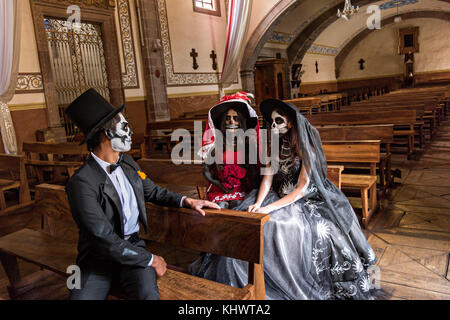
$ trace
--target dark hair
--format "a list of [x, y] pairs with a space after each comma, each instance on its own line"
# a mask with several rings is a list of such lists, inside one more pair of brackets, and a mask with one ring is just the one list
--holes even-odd
[[[291, 157], [294, 158], [297, 156], [301, 157], [300, 147], [300, 143], [298, 133], [297, 126], [297, 122], [296, 118], [293, 118], [291, 114], [282, 108], [277, 108], [277, 109], [272, 110], [277, 112], [281, 115], [288, 118], [289, 123], [290, 122], [292, 126], [290, 130], [288, 131], [287, 136], [289, 140], [291, 147]], [[267, 124], [271, 129], [271, 124], [267, 120]], [[280, 142], [280, 149], [282, 145]]]
[[120, 117], [118, 113], [114, 118], [106, 122], [101, 128], [97, 129], [95, 133], [90, 139], [86, 141], [88, 151], [92, 152], [100, 143], [100, 138], [102, 133], [107, 129], [114, 130], [116, 126], [116, 124], [120, 121]]

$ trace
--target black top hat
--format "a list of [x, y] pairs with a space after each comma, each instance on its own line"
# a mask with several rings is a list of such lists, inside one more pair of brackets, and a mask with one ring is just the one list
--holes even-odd
[[246, 120], [247, 124], [247, 129], [254, 128], [256, 127], [258, 118], [251, 117], [246, 103], [237, 101], [226, 101], [217, 105], [211, 109], [211, 118], [216, 128], [220, 128], [220, 120], [224, 114], [226, 112], [230, 109], [233, 109], [239, 113], [243, 115]]
[[65, 111], [68, 116], [83, 133], [84, 135], [84, 139], [81, 144], [88, 140], [108, 121], [112, 119], [125, 108], [125, 104], [118, 108], [114, 108], [106, 99], [95, 90], [91, 88], [77, 98], [67, 107]]
[[265, 99], [267, 100], [262, 101], [260, 105], [260, 111], [267, 123], [271, 123], [270, 122], [272, 116], [272, 113], [274, 110], [279, 109], [283, 110], [294, 120], [296, 119], [297, 111], [298, 110], [295, 106], [290, 103], [282, 101], [283, 100], [273, 99]]

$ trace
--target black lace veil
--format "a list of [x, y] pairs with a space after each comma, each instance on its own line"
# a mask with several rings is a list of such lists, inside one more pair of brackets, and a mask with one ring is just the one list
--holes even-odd
[[[351, 226], [355, 218], [355, 214], [348, 200], [341, 190], [332, 183], [327, 177], [328, 168], [319, 132], [309, 122], [299, 111], [294, 105], [277, 99], [267, 99], [262, 102], [260, 106], [261, 113], [266, 121], [270, 121], [273, 109], [282, 109], [286, 111], [291, 121], [296, 123], [303, 166], [304, 166], [311, 182], [317, 187], [320, 194], [330, 210], [330, 219], [339, 226], [344, 233], [348, 233]], [[294, 126], [291, 130], [295, 130]]]

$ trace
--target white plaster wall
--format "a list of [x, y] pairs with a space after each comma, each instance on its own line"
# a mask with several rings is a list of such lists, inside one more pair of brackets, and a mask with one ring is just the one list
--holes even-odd
[[[222, 67], [224, 57], [226, 37], [226, 17], [225, 4], [223, 0], [220, 1], [221, 11], [221, 17], [195, 12], [193, 10], [193, 1], [166, 0], [166, 5], [174, 70], [177, 73], [211, 73], [215, 72], [212, 68], [212, 61], [210, 57], [211, 51], [214, 50], [217, 55], [218, 67], [220, 72]], [[197, 61], [199, 67], [196, 71], [192, 67], [193, 61], [190, 55], [192, 48], [195, 48], [198, 54]]]
[[[31, 9], [29, 1], [24, 0], [22, 3], [22, 19], [21, 42], [19, 66], [19, 73], [39, 73], [41, 72], [35, 36], [33, 20], [32, 18]], [[32, 104], [45, 104], [45, 97], [43, 93], [36, 93], [34, 94], [26, 94], [14, 95], [9, 104], [11, 105]]]
[[[311, 54], [307, 53], [304, 57], [302, 61], [302, 68], [305, 72], [301, 78], [303, 84], [336, 80], [335, 75], [335, 57], [326, 55], [315, 54]], [[317, 60], [319, 72], [320, 73], [316, 73], [316, 68], [315, 64]]]
[[[415, 73], [450, 70], [450, 22], [437, 19], [421, 18], [415, 19], [405, 20], [397, 24], [390, 24], [385, 27], [372, 33], [355, 47], [343, 62], [340, 73], [339, 79], [352, 79], [383, 76], [401, 74], [403, 73], [403, 56], [398, 55], [398, 30], [401, 28], [419, 26], [419, 36], [420, 52], [415, 55]], [[361, 58], [365, 60], [365, 70], [360, 70], [358, 62]]]

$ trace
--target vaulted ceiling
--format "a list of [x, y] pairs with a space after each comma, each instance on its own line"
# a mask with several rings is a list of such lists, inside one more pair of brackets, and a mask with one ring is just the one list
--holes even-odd
[[336, 14], [338, 7], [342, 10], [344, 1], [340, 0], [298, 0], [294, 9], [277, 21], [277, 25], [268, 37], [265, 47], [274, 47], [287, 50], [289, 62], [293, 63], [302, 59], [306, 52], [325, 53], [337, 56], [355, 37], [365, 35], [364, 31], [368, 29], [366, 23], [371, 13], [367, 13], [367, 8], [371, 5], [377, 5], [381, 10], [382, 23], [392, 23], [394, 17], [398, 13], [406, 17], [412, 13], [427, 12], [424, 16], [432, 18], [435, 11], [437, 15], [450, 11], [450, 0], [396, 0], [372, 1], [368, 0], [352, 1], [355, 6], [359, 5], [361, 10], [348, 21], [337, 18]]

